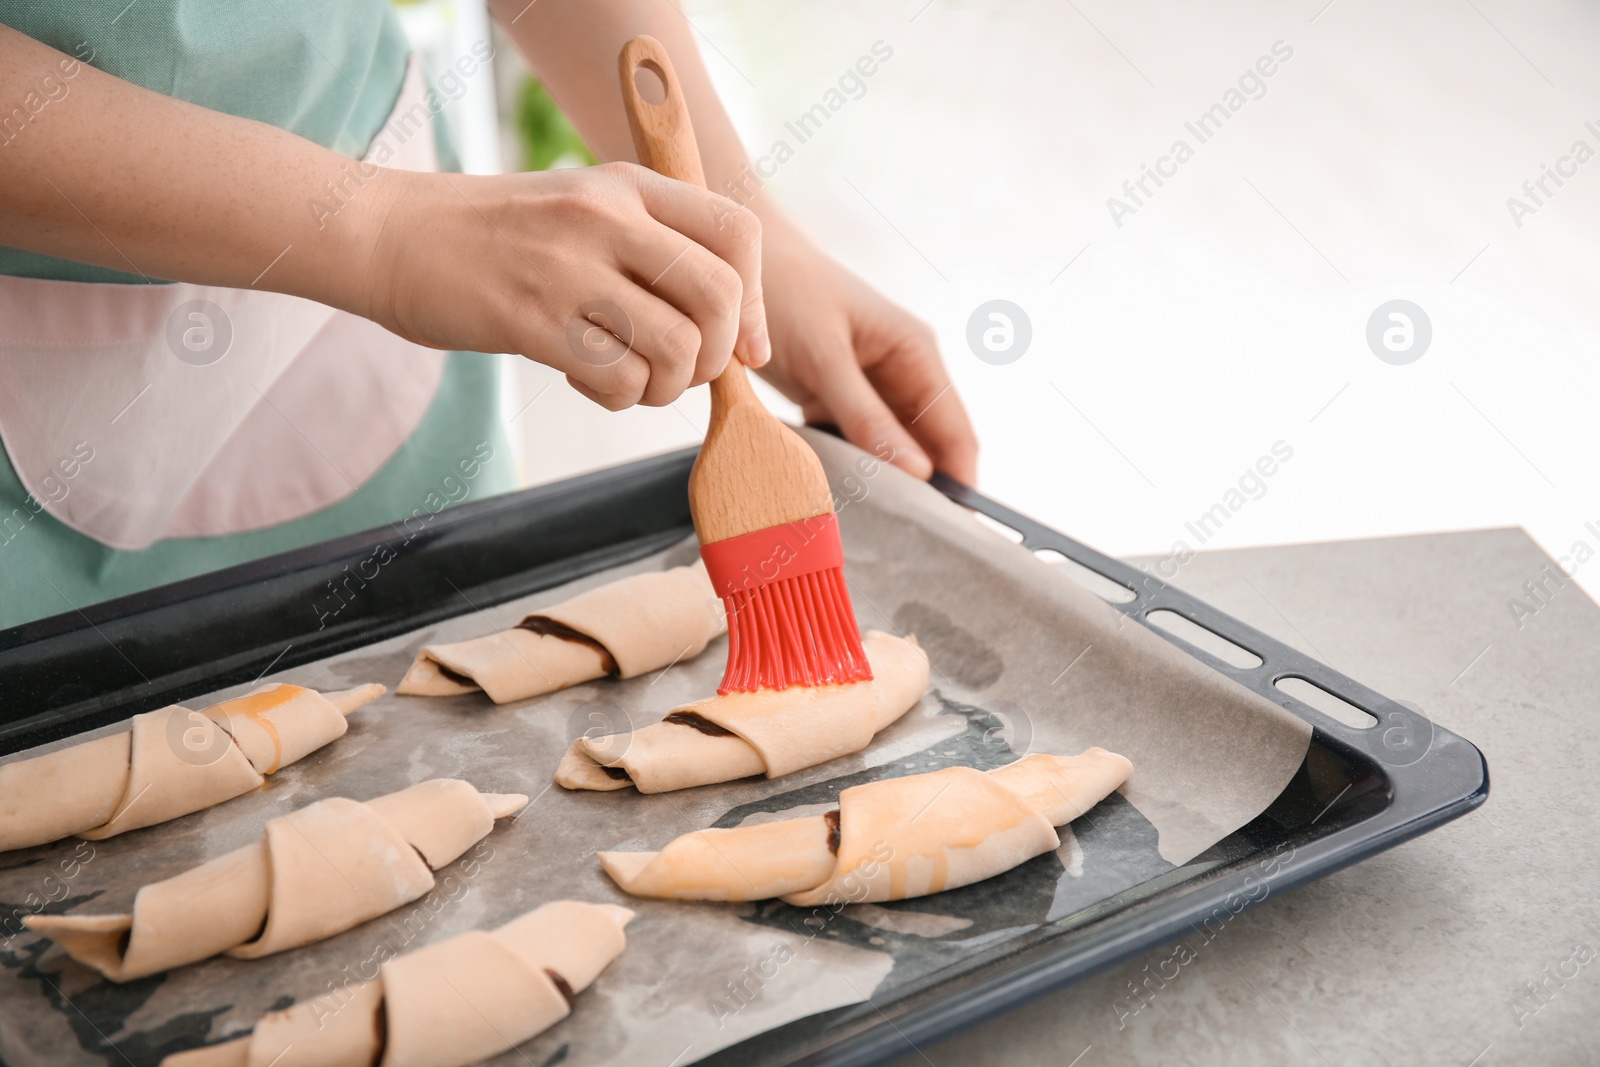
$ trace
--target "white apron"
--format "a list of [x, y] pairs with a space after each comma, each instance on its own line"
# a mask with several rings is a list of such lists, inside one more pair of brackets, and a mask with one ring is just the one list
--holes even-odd
[[[447, 354], [409, 343], [368, 320], [304, 299], [275, 293], [187, 284], [143, 285], [73, 282], [0, 276], [0, 439], [21, 482], [55, 519], [107, 546], [139, 550], [160, 539], [234, 534], [281, 524], [329, 507], [352, 494], [378, 471], [418, 426], [439, 388]], [[413, 56], [397, 103], [366, 156], [393, 168], [427, 172], [438, 169], [431, 123], [416, 118], [427, 113], [425, 81]], [[231, 343], [214, 363], [218, 337], [231, 327]], [[194, 301], [207, 301], [224, 312], [218, 317]]]

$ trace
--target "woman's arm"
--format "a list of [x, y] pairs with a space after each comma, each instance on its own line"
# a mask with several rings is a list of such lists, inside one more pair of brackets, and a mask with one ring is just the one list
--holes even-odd
[[748, 157], [708, 78], [690, 27], [673, 0], [589, 0], [585, 2], [490, 0], [490, 7], [593, 150], [605, 160], [635, 159], [617, 80], [616, 59], [625, 40], [642, 33], [658, 38], [671, 56], [692, 115], [708, 184], [713, 190], [738, 189], [738, 201], [759, 216], [763, 229], [763, 286], [775, 357], [764, 375], [801, 406], [807, 420], [836, 422], [853, 444], [881, 453], [892, 449], [896, 463], [925, 478], [935, 465], [969, 484], [976, 480], [977, 440], [941, 360], [931, 330], [815, 249], [749, 177]]
[[[739, 339], [758, 364], [768, 351], [760, 298], [759, 225], [748, 212], [729, 212], [714, 195], [628, 165], [544, 174], [483, 177], [413, 173], [363, 165], [274, 127], [187, 104], [114, 78], [0, 24], [0, 101], [15, 101], [19, 111], [0, 113], [0, 243], [160, 279], [269, 290], [303, 296], [367, 317], [414, 341], [438, 348], [520, 353], [563, 370], [577, 389], [609, 407], [664, 403], [719, 372]], [[312, 210], [329, 180], [351, 190], [345, 207], [333, 215]], [[592, 316], [599, 301], [621, 309], [626, 323]], [[621, 335], [622, 341], [594, 328], [597, 322]]]
[[[617, 77], [618, 56], [627, 40], [642, 33], [658, 38], [666, 48], [689, 105], [708, 187], [721, 192], [725, 180], [736, 177], [749, 158], [709, 79], [688, 24], [670, 0], [591, 0], [582, 3], [515, 0], [489, 0], [492, 13], [536, 70], [549, 92], [595, 153], [603, 160], [636, 160]], [[779, 222], [780, 214], [760, 191], [745, 202], [765, 224]]]
[[362, 303], [359, 283], [376, 240], [374, 210], [344, 211], [319, 226], [306, 204], [324, 181], [339, 178], [349, 159], [274, 127], [215, 112], [143, 89], [56, 51], [0, 24], [0, 99], [13, 105], [0, 119], [0, 243], [157, 279], [246, 288], [256, 286], [313, 298], [352, 311]]

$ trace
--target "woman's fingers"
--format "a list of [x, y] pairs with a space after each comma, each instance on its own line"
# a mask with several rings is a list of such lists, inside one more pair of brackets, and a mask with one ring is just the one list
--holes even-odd
[[[667, 178], [635, 165], [612, 165], [630, 168], [624, 172], [634, 182], [646, 210], [654, 219], [696, 244], [732, 269], [740, 284], [739, 293], [733, 294], [728, 279], [694, 278], [690, 283], [713, 289], [716, 297], [734, 296], [737, 309], [737, 326], [732, 345], [752, 368], [764, 365], [771, 356], [761, 278], [761, 226], [754, 213], [711, 191]], [[707, 260], [701, 259], [700, 267], [708, 267]]]
[[940, 359], [932, 331], [920, 326], [902, 336], [898, 343], [865, 371], [877, 395], [881, 395], [931, 458], [932, 464], [966, 485], [976, 485], [978, 442], [964, 405]]
[[[864, 450], [886, 458], [917, 477], [925, 479], [931, 475], [934, 463], [869, 381], [853, 358], [818, 363], [826, 369], [808, 383], [813, 399], [802, 408], [807, 421], [831, 421], [837, 424], [847, 440]], [[849, 339], [840, 337], [837, 343], [842, 352], [851, 352]]]
[[567, 374], [566, 379], [571, 388], [591, 401], [611, 411], [620, 411], [634, 405], [635, 401], [621, 395], [599, 392], [571, 374]]
[[[565, 369], [611, 408], [636, 402], [657, 407], [671, 403], [688, 387], [704, 383], [719, 374], [736, 348], [756, 361], [753, 338], [759, 334], [764, 359], [767, 354], [764, 310], [760, 295], [760, 230], [752, 215], [723, 198], [631, 165], [598, 167], [598, 177], [633, 203], [632, 210], [623, 210], [605, 239], [612, 253], [599, 278], [590, 278], [587, 286], [599, 285], [613, 296], [581, 304], [572, 328], [581, 342], [570, 345], [581, 362]], [[608, 375], [607, 369], [624, 351], [638, 354], [648, 364], [648, 379], [640, 384], [635, 368]]]
[[676, 230], [653, 222], [646, 228], [625, 238], [621, 254], [622, 268], [647, 291], [691, 322], [699, 340], [698, 350], [690, 353], [690, 372], [686, 385], [700, 385], [720, 373], [733, 352], [738, 333], [743, 286], [741, 278], [731, 265]]
[[700, 330], [694, 321], [665, 300], [619, 278], [615, 299], [593, 300], [580, 305], [567, 328], [568, 348], [577, 359], [560, 368], [609, 398], [652, 406], [666, 406], [693, 383], [702, 342]]
[[399, 334], [432, 347], [473, 351], [516, 351], [565, 373], [607, 408], [669, 404], [688, 388], [716, 376], [736, 350], [753, 365], [766, 361], [768, 349], [760, 282], [760, 228], [753, 216], [720, 196], [625, 163], [599, 167], [507, 176], [409, 176], [392, 182], [385, 224], [375, 248], [367, 314]]
[[602, 316], [594, 312], [588, 319], [575, 319], [568, 332], [569, 339], [576, 333], [581, 333], [590, 349], [591, 357], [564, 361], [544, 360], [566, 373], [569, 382], [583, 386], [580, 392], [611, 410], [620, 410], [641, 402], [652, 379], [652, 364], [623, 338], [612, 332], [612, 325], [601, 325]]

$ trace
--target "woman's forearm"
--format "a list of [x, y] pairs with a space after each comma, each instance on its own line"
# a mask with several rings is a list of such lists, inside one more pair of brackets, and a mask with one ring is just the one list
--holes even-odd
[[727, 194], [731, 191], [769, 227], [782, 222], [781, 215], [755, 182], [747, 179], [749, 158], [732, 123], [716, 95], [694, 39], [694, 32], [675, 3], [664, 0], [591, 0], [585, 3], [515, 0], [489, 0], [496, 19], [531, 62], [547, 89], [594, 151], [604, 160], [636, 160], [617, 78], [617, 58], [627, 39], [645, 33], [663, 42], [687, 99], [709, 189]]
[[[275, 127], [198, 107], [122, 81], [0, 24], [0, 220], [0, 244], [160, 279], [289, 292], [362, 313], [362, 268], [378, 230], [381, 169], [364, 168], [336, 153]], [[326, 182], [333, 182], [347, 206], [333, 214], [314, 205], [330, 203]]]
[[426, 174], [360, 164], [285, 131], [174, 100], [116, 79], [0, 25], [0, 100], [23, 101], [23, 119], [12, 131], [0, 117], [0, 243], [160, 279], [287, 292], [360, 314], [419, 344], [450, 350], [521, 353], [565, 372], [578, 389], [607, 407], [670, 403], [686, 388], [719, 374], [737, 343], [760, 365], [769, 353], [759, 278], [759, 224], [747, 212], [715, 212], [726, 200], [628, 165], [502, 177]]

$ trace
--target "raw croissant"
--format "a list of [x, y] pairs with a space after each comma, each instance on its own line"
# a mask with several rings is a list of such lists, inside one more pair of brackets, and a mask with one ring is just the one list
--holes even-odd
[[625, 947], [624, 928], [634, 913], [615, 905], [556, 900], [491, 931], [470, 931], [382, 963], [378, 977], [262, 1017], [250, 1036], [165, 1058], [162, 1067], [370, 1067], [461, 1067], [505, 1051], [552, 1026], [570, 1013], [576, 994], [582, 992]]
[[558, 767], [555, 781], [567, 789], [613, 790], [635, 785], [642, 793], [656, 793], [762, 774], [774, 778], [864, 749], [879, 732], [905, 714], [918, 700], [929, 683], [929, 660], [913, 637], [903, 638], [872, 630], [862, 639], [874, 679], [853, 684], [728, 693], [677, 708], [662, 721], [628, 733], [575, 740]]
[[837, 811], [798, 819], [694, 832], [675, 839], [659, 852], [602, 852], [598, 855], [607, 874], [631, 895], [682, 900], [746, 901], [778, 897], [798, 906], [903, 900], [963, 886], [997, 875], [1061, 844], [1054, 827], [1070, 822], [1118, 788], [1133, 770], [1127, 758], [1097, 747], [1073, 757], [1034, 754], [988, 773], [965, 767], [881, 780], [842, 790]]
[[42, 844], [71, 835], [96, 840], [173, 819], [224, 802], [260, 786], [267, 776], [346, 733], [346, 715], [385, 693], [382, 685], [370, 684], [326, 695], [299, 686], [273, 683], [244, 696], [197, 711], [175, 705], [135, 717], [130, 730], [64, 748], [45, 755], [0, 766], [0, 851]]
[[396, 691], [404, 695], [443, 696], [483, 691], [497, 704], [530, 698], [612, 674], [628, 679], [698, 654], [726, 629], [720, 601], [714, 594], [702, 562], [690, 566], [632, 576], [608, 584], [526, 617], [517, 627], [469, 641], [423, 647]]
[[129, 915], [29, 915], [23, 922], [32, 930], [58, 942], [69, 955], [119, 983], [224, 953], [237, 958], [256, 958], [330, 937], [427, 894], [434, 886], [434, 871], [452, 862], [493, 829], [494, 821], [517, 812], [528, 802], [521, 794], [481, 794], [465, 780], [435, 779], [365, 802], [331, 797], [265, 823], [264, 840], [230, 852], [175, 877], [141, 887]]

